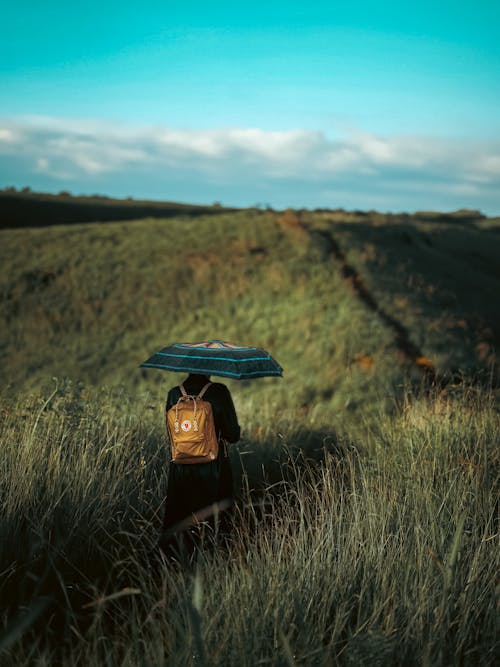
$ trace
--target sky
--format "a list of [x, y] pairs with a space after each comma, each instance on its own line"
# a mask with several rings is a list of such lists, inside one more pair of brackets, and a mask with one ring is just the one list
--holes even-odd
[[263, 2], [189, 1], [135, 2], [20, 0], [3, 8], [0, 29], [0, 187], [28, 187], [40, 191], [88, 194], [245, 206], [369, 209], [388, 211], [477, 208], [488, 214], [500, 214], [500, 2], [492, 0], [405, 3], [392, 1], [324, 2]]

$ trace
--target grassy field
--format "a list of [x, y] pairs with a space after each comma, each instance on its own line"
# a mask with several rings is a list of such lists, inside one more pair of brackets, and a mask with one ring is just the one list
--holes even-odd
[[[498, 630], [498, 380], [495, 351], [498, 335], [498, 221], [477, 217], [382, 216], [340, 212], [275, 212], [254, 210], [166, 220], [154, 219], [1, 231], [0, 309], [4, 323], [1, 341], [0, 609], [0, 661], [2, 665], [423, 665], [493, 665], [499, 658]], [[229, 545], [209, 534], [196, 563], [181, 571], [155, 557], [166, 485], [166, 463], [163, 401], [167, 389], [183, 377], [137, 368], [152, 351], [178, 339], [194, 340], [215, 337], [268, 347], [286, 371], [283, 380], [229, 381], [244, 435], [231, 452], [239, 506]]]

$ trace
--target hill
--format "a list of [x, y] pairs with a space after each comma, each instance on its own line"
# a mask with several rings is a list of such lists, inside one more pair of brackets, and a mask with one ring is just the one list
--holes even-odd
[[[500, 309], [498, 305], [500, 222], [475, 213], [398, 215], [339, 211], [228, 211], [179, 205], [182, 215], [95, 224], [54, 225], [2, 231], [1, 313], [5, 324], [1, 341], [2, 385], [17, 389], [36, 386], [53, 376], [91, 383], [120, 383], [136, 387], [167, 380], [159, 374], [140, 374], [136, 367], [141, 359], [172, 340], [219, 337], [269, 346], [282, 361], [288, 382], [302, 388], [294, 394], [295, 405], [357, 403], [356, 396], [381, 383], [398, 383], [407, 375], [439, 375], [441, 379], [481, 371], [497, 376], [496, 352], [500, 341]], [[81, 200], [49, 199], [50, 205], [80, 207], [90, 214], [93, 202]], [[32, 207], [40, 206], [40, 219], [47, 220], [48, 211], [35, 195], [25, 197]], [[102, 204], [113, 217], [123, 211], [116, 202]], [[136, 202], [125, 205], [130, 216], [143, 209]], [[156, 204], [158, 216], [166, 205]]]
[[[7, 667], [23, 664], [268, 665], [494, 665], [498, 646], [497, 582], [498, 560], [498, 314], [500, 221], [469, 212], [388, 215], [374, 212], [219, 210], [137, 219], [40, 225], [34, 208], [30, 226], [0, 229], [0, 441], [2, 449], [0, 484], [0, 658]], [[173, 563], [160, 558], [157, 549], [169, 463], [165, 453], [164, 402], [166, 390], [184, 376], [138, 368], [145, 357], [171, 341], [211, 338], [267, 347], [284, 368], [284, 378], [228, 382], [244, 435], [230, 451], [237, 501], [231, 533], [225, 540], [207, 531], [195, 562]]]
[[28, 227], [38, 227], [50, 225], [100, 221], [131, 220], [147, 217], [166, 218], [177, 216], [185, 216], [190, 217], [220, 212], [222, 208], [218, 203], [211, 206], [201, 206], [177, 203], [129, 199], [115, 199], [98, 195], [90, 196], [74, 196], [69, 193], [52, 194], [31, 192], [28, 188], [22, 191], [7, 189], [0, 192], [0, 229]]

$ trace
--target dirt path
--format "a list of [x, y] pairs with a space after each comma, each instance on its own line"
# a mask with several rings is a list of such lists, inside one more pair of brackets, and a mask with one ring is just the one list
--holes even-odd
[[346, 257], [334, 235], [328, 231], [310, 229], [304, 228], [308, 231], [311, 243], [321, 251], [325, 260], [330, 256], [335, 258], [339, 264], [339, 270], [343, 279], [353, 291], [358, 299], [367, 307], [378, 316], [385, 326], [391, 330], [394, 336], [394, 343], [404, 361], [418, 369], [424, 376], [429, 383], [435, 384], [437, 379], [436, 369], [430, 360], [425, 356], [420, 348], [411, 340], [408, 330], [396, 319], [384, 310], [377, 301], [375, 297], [369, 290], [358, 271], [353, 265], [349, 264]]

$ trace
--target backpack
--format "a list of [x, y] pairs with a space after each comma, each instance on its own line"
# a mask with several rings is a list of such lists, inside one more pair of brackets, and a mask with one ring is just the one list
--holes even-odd
[[176, 404], [166, 411], [166, 419], [171, 448], [172, 462], [180, 464], [194, 464], [215, 461], [218, 456], [218, 442], [216, 434], [212, 408], [211, 404], [203, 399], [203, 395], [212, 383], [210, 382], [205, 385], [197, 396], [188, 395], [182, 384], [180, 385], [181, 395]]

